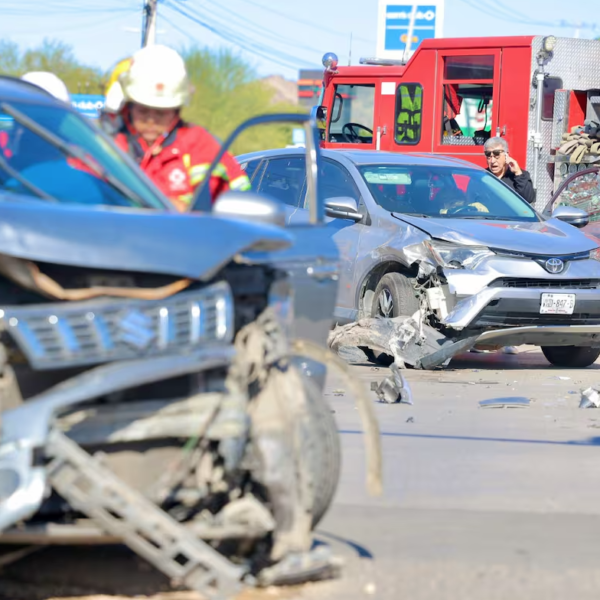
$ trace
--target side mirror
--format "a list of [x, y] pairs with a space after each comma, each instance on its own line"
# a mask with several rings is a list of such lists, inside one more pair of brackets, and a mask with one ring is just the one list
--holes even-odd
[[286, 220], [285, 206], [280, 202], [271, 198], [251, 192], [228, 191], [219, 196], [213, 206], [213, 214], [226, 217], [243, 219], [249, 221], [264, 223], [284, 227]]
[[584, 210], [576, 207], [561, 205], [556, 208], [552, 213], [552, 218], [555, 218], [579, 228], [585, 227], [589, 222], [589, 214]]
[[325, 211], [326, 215], [335, 218], [348, 219], [357, 222], [362, 221], [363, 215], [358, 210], [358, 206], [356, 200], [350, 197], [334, 197], [326, 200], [325, 205]]

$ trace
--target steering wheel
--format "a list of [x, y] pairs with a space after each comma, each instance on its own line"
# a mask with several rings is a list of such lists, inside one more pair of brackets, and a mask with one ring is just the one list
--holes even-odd
[[342, 130], [342, 135], [344, 139], [347, 143], [352, 143], [363, 142], [360, 136], [354, 128], [358, 128], [366, 131], [373, 136], [373, 131], [362, 124], [349, 122], [343, 125]]
[[475, 206], [471, 205], [467, 205], [467, 206], [457, 208], [452, 210], [452, 209], [448, 210], [448, 214], [457, 214], [455, 215], [464, 214], [469, 214], [480, 213], [480, 212]]

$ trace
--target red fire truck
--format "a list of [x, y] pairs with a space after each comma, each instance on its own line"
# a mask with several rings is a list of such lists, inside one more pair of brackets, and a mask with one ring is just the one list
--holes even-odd
[[564, 133], [570, 132], [572, 127], [595, 121], [600, 124], [600, 41], [536, 36], [446, 39], [425, 39], [408, 62], [379, 59], [361, 59], [361, 66], [339, 66], [335, 54], [325, 54], [323, 61], [325, 70], [321, 102], [316, 114], [322, 117], [322, 146], [329, 148], [355, 148], [404, 152], [426, 152], [446, 155], [485, 165], [482, 145], [489, 137], [502, 136], [508, 141], [510, 153], [532, 176], [537, 192], [536, 208], [542, 209], [565, 178], [579, 169], [589, 168], [600, 156], [585, 155], [579, 164], [571, 164], [568, 156], [557, 155]]

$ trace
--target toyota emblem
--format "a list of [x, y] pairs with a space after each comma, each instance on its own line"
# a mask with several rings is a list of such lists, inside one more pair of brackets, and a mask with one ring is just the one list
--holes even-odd
[[558, 274], [563, 272], [565, 268], [565, 264], [562, 259], [556, 258], [549, 258], [545, 263], [545, 269], [550, 273], [554, 274]]

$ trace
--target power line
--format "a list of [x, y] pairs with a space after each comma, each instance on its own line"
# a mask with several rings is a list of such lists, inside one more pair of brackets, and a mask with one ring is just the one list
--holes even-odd
[[286, 36], [281, 35], [249, 19], [248, 17], [240, 15], [219, 5], [213, 5], [212, 9], [221, 11], [227, 19], [229, 21], [233, 20], [244, 26], [247, 29], [252, 30], [263, 38], [267, 38], [271, 40], [275, 43], [283, 44], [287, 47], [294, 47], [304, 51], [315, 53], [320, 56], [319, 51], [313, 47], [309, 47]]
[[507, 22], [516, 23], [533, 26], [538, 26], [552, 28], [566, 28], [570, 29], [575, 28], [596, 30], [599, 27], [594, 23], [574, 23], [564, 20], [554, 21], [541, 21], [535, 20], [519, 12], [497, 4], [492, 5], [487, 3], [486, 0], [460, 0], [466, 5], [490, 17]]
[[[232, 24], [221, 21], [213, 15], [200, 17], [196, 12], [195, 17], [210, 25], [226, 37], [227, 40], [249, 51], [253, 49], [263, 54], [260, 55], [268, 54], [265, 58], [271, 59], [274, 54], [281, 60], [294, 66], [294, 68], [298, 68], [301, 63], [296, 56], [288, 54], [287, 52], [248, 39], [247, 31], [243, 30], [241, 31], [232, 29]], [[183, 7], [182, 0], [175, 0], [180, 7]], [[192, 14], [187, 5], [185, 10]]]
[[[267, 12], [273, 14], [280, 16], [295, 23], [300, 23], [319, 31], [345, 38], [347, 41], [348, 34], [334, 31], [331, 27], [327, 27], [321, 26], [311, 21], [304, 20], [290, 14], [275, 9], [271, 6], [266, 6], [252, 0], [244, 0], [245, 4], [250, 4]], [[355, 40], [367, 43], [373, 44], [374, 40], [363, 38], [358, 36], [354, 36]]]
[[285, 67], [295, 69], [299, 69], [301, 63], [297, 61], [296, 57], [291, 56], [263, 45], [257, 44], [251, 41], [245, 40], [244, 36], [237, 32], [229, 30], [217, 23], [216, 24], [205, 17], [201, 18], [185, 10], [179, 3], [175, 4], [168, 2], [165, 5], [195, 23], [210, 31], [222, 39], [239, 47], [266, 60]]

